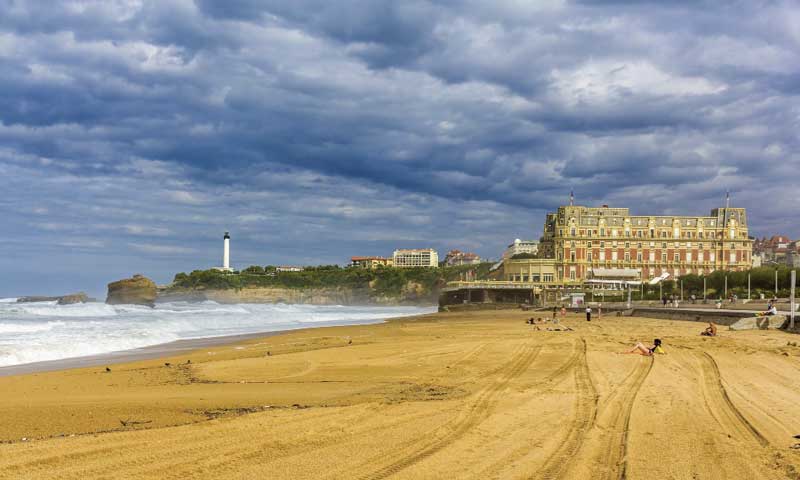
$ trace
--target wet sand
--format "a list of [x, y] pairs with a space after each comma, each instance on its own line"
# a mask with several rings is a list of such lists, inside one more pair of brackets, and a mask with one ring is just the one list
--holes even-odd
[[[570, 314], [562, 323], [574, 331], [538, 331], [523, 321], [537, 312], [495, 311], [437, 314], [382, 324], [303, 330], [186, 351], [170, 351], [171, 356], [112, 365], [110, 373], [102, 366], [0, 377], [0, 478], [508, 478], [749, 479], [800, 478], [800, 450], [791, 449], [800, 433], [800, 383], [798, 377], [800, 336], [778, 331], [733, 332], [720, 328], [720, 338], [699, 337], [699, 323], [609, 316], [587, 323], [581, 315]], [[655, 337], [663, 338], [667, 354], [652, 358], [617, 354], [637, 341], [650, 341]]]

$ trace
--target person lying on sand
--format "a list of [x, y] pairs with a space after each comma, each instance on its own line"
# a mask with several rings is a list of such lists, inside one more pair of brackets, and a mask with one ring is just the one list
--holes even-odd
[[662, 347], [662, 343], [660, 339], [654, 339], [654, 343], [652, 347], [648, 347], [640, 342], [637, 343], [631, 350], [624, 352], [619, 352], [625, 354], [639, 354], [645, 356], [651, 356], [656, 353], [661, 354], [666, 353]]
[[709, 322], [709, 326], [702, 332], [701, 331], [701, 336], [705, 336], [714, 337], [717, 335], [717, 329], [716, 325], [712, 322]]

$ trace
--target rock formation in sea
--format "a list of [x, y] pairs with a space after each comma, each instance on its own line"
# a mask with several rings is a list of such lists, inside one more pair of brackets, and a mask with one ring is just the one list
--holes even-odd
[[61, 296], [27, 296], [18, 298], [16, 302], [20, 303], [43, 302], [56, 301], [59, 305], [63, 305], [79, 303], [85, 303], [90, 300], [86, 293], [82, 292], [75, 293]]
[[135, 274], [132, 278], [119, 280], [108, 284], [108, 292], [106, 300], [106, 304], [130, 304], [145, 305], [153, 307], [157, 296], [157, 286], [152, 280], [139, 274]]

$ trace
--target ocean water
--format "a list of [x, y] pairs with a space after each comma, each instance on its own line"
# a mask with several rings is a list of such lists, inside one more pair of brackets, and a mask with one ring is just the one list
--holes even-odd
[[264, 332], [272, 332], [319, 326], [377, 323], [389, 318], [422, 314], [435, 312], [436, 307], [373, 307], [260, 304], [242, 304], [224, 305], [209, 301], [200, 303], [175, 302], [159, 304], [154, 308], [131, 305], [108, 305], [101, 303], [58, 305], [53, 302], [15, 303], [15, 299], [0, 299], [0, 366], [14, 365], [128, 350], [180, 340]]

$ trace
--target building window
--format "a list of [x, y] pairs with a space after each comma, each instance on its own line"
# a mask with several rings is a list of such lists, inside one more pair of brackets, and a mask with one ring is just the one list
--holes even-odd
[[545, 273], [544, 275], [543, 273], [543, 281], [546, 282], [553, 282], [553, 274], [549, 273]]
[[651, 251], [649, 253], [649, 260], [650, 262], [654, 262], [655, 260], [655, 252]]
[[661, 247], [663, 248], [661, 249], [665, 249], [667, 248], [667, 244], [666, 243], [662, 243]]
[[625, 242], [625, 248], [630, 248], [630, 242]]
[[678, 252], [674, 253], [674, 262], [679, 262], [680, 260], [680, 256]]
[[613, 250], [612, 253], [612, 261], [614, 261], [618, 260], [618, 254], [617, 250]]
[[643, 256], [641, 252], [637, 253], [637, 260], [638, 262], [642, 262], [643, 260]]
[[570, 260], [573, 262], [577, 261], [576, 260], [576, 256], [575, 252], [570, 252]]
[[592, 252], [588, 252], [587, 255], [587, 259], [590, 263], [592, 260]]
[[600, 247], [603, 248], [604, 248], [605, 244], [604, 241], [601, 241], [600, 243]]
[[699, 262], [703, 262], [704, 260], [704, 255], [703, 251], [699, 251], [698, 254], [698, 260]]
[[602, 228], [600, 230], [600, 236], [605, 236], [605, 230], [606, 229]]
[[571, 228], [570, 230], [570, 234], [571, 236], [575, 236], [576, 234], [576, 230], [575, 228]]
[[624, 260], [626, 261], [630, 261], [630, 254], [629, 252], [625, 252], [624, 255]]
[[686, 251], [686, 260], [687, 262], [691, 262], [692, 260], [692, 256], [691, 252]]
[[599, 260], [601, 261], [605, 261], [605, 250], [600, 250], [599, 255]]
[[571, 270], [569, 276], [570, 276], [570, 280], [576, 280], [576, 272], [573, 270]]
[[710, 254], [710, 261], [713, 262], [715, 261], [715, 254], [716, 253], [712, 252]]
[[618, 231], [616, 229], [612, 229], [611, 233], [612, 237], [616, 237], [618, 235]]
[[662, 253], [662, 257], [661, 259], [662, 263], [666, 263], [667, 259], [667, 255], [666, 253]]
[[587, 242], [587, 247], [590, 248], [592, 247], [592, 242], [590, 241]]

